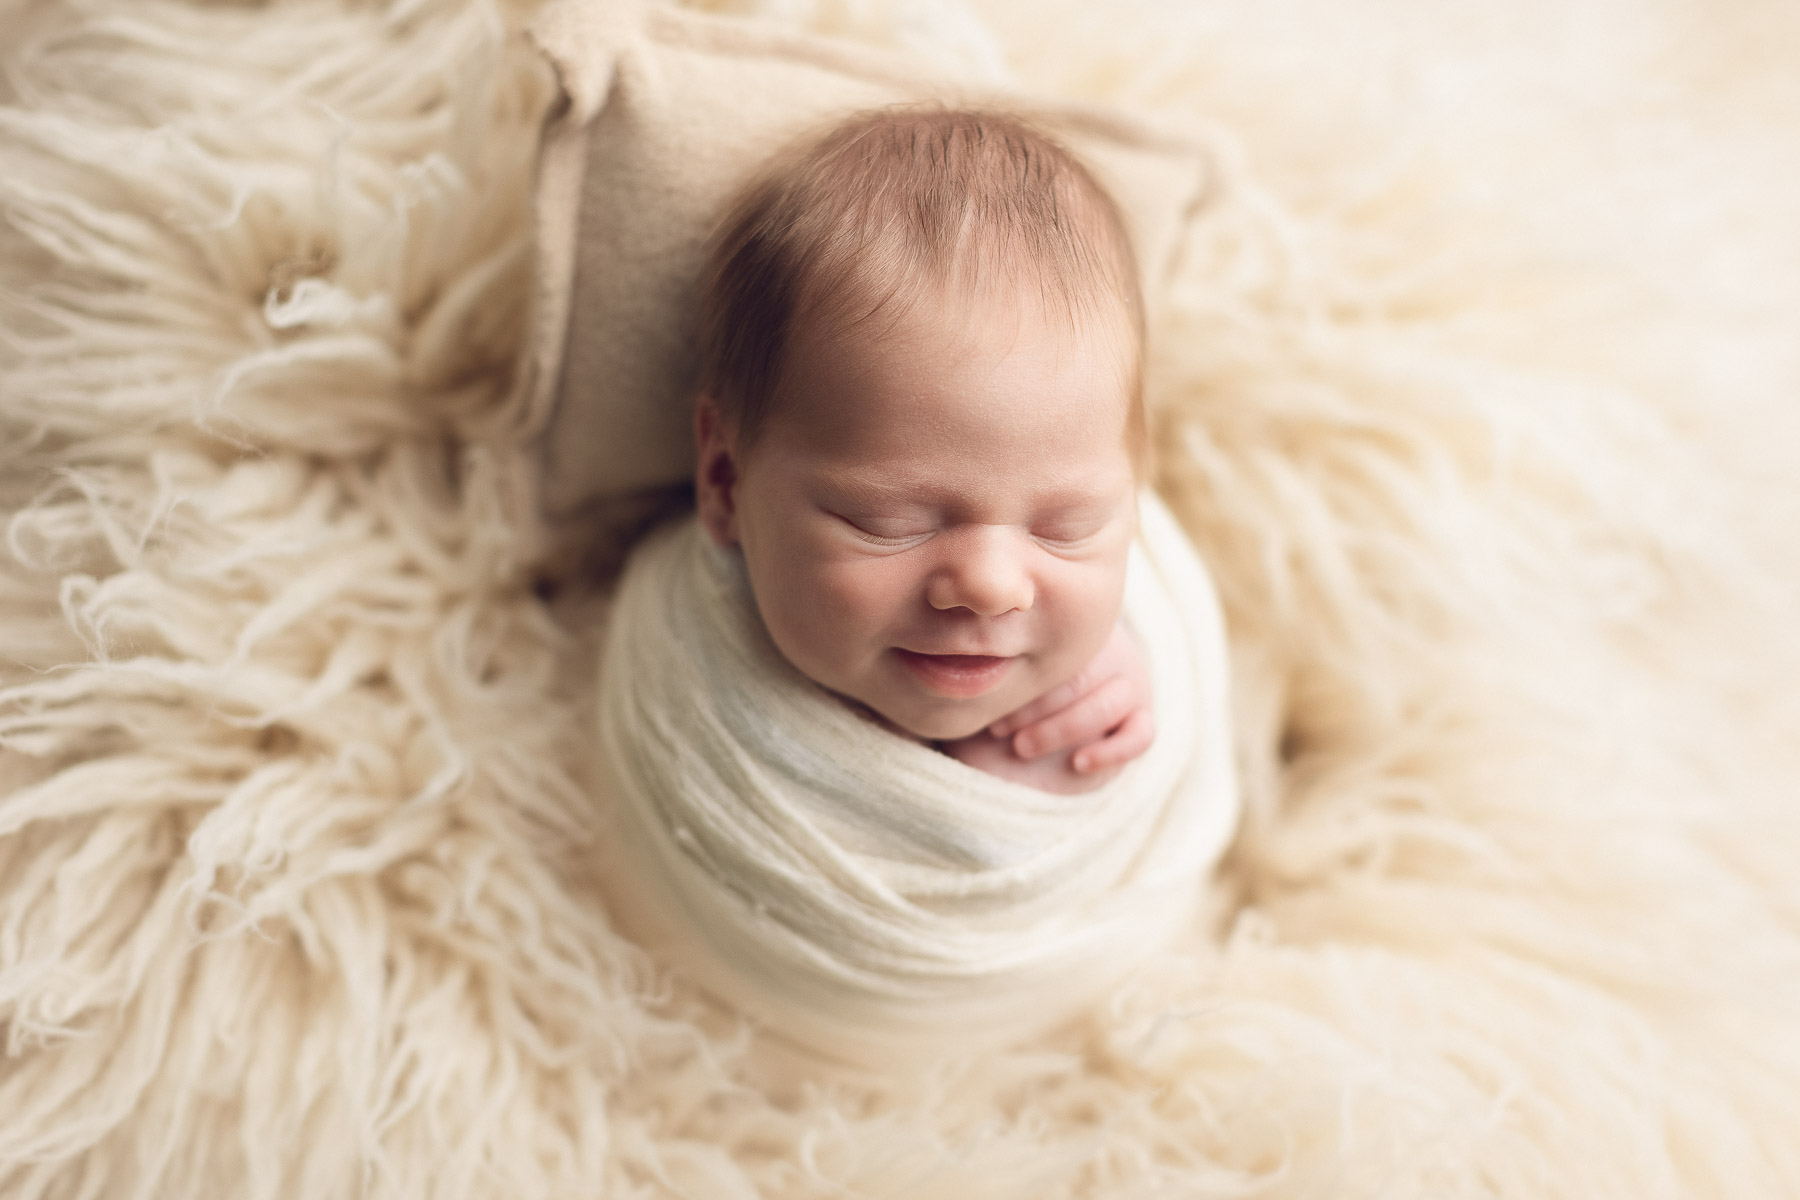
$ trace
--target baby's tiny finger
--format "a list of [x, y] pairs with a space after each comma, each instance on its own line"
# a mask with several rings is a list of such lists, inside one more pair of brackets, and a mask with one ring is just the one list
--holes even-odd
[[1005, 738], [1022, 729], [1064, 709], [1079, 696], [1083, 684], [1080, 676], [1073, 680], [1054, 688], [1030, 703], [990, 724], [987, 731], [998, 738]]
[[1019, 757], [1029, 760], [1063, 749], [1097, 741], [1122, 721], [1135, 703], [1134, 693], [1129, 681], [1115, 676], [1067, 708], [1022, 729], [1012, 737], [1014, 750]]
[[1079, 773], [1088, 773], [1128, 762], [1144, 753], [1153, 742], [1155, 733], [1154, 718], [1149, 708], [1141, 707], [1133, 710], [1117, 728], [1102, 740], [1078, 750], [1071, 760], [1071, 766]]

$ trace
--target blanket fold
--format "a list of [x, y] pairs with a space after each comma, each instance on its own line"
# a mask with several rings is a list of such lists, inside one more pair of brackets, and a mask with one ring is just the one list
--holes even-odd
[[1211, 578], [1161, 501], [1146, 492], [1127, 578], [1124, 619], [1147, 650], [1159, 731], [1153, 747], [1096, 792], [1056, 796], [988, 775], [884, 728], [801, 675], [774, 648], [759, 620], [739, 556], [712, 545], [692, 518], [661, 529], [634, 553], [619, 587], [602, 664], [599, 755], [612, 822], [605, 852], [606, 888], [621, 924], [688, 976], [793, 1043], [842, 1061], [880, 1067], [1027, 1037], [1065, 1019], [1191, 925], [1209, 873], [1235, 828], [1238, 810], [1227, 708], [1227, 649]]

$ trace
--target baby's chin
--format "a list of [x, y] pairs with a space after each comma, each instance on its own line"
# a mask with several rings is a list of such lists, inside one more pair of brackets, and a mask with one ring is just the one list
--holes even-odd
[[984, 697], [939, 705], [901, 707], [884, 705], [865, 700], [856, 701], [859, 706], [875, 715], [881, 722], [895, 731], [923, 742], [951, 742], [978, 734], [1020, 705], [997, 697]]
[[983, 731], [1005, 713], [997, 711], [992, 713], [980, 712], [973, 714], [947, 714], [922, 720], [916, 718], [910, 722], [898, 720], [886, 713], [881, 714], [886, 721], [901, 732], [926, 742], [949, 742], [972, 736]]

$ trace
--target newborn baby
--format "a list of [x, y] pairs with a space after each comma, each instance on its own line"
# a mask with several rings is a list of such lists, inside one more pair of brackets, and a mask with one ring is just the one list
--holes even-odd
[[[1147, 440], [1139, 392], [1141, 325], [1133, 260], [1117, 210], [1083, 167], [1022, 120], [991, 112], [900, 109], [861, 115], [779, 159], [728, 214], [702, 285], [702, 382], [696, 410], [698, 519], [664, 524], [636, 546], [618, 587], [600, 666], [597, 781], [609, 815], [599, 872], [618, 925], [700, 986], [804, 1053], [886, 1072], [1033, 1036], [1092, 1004], [1126, 972], [1190, 931], [1199, 897], [1236, 821], [1224, 632], [1208, 572], [1170, 513], [1141, 482]], [[1167, 731], [1152, 739], [1151, 695]]]
[[1141, 653], [1118, 619], [1147, 443], [1140, 385], [1141, 305], [1129, 240], [1115, 205], [1078, 160], [1024, 121], [999, 112], [910, 108], [867, 112], [778, 160], [733, 207], [715, 244], [701, 294], [701, 386], [696, 413], [698, 516], [713, 541], [741, 550], [757, 609], [775, 646], [802, 674], [891, 727], [987, 772], [1055, 792], [1092, 790], [1152, 744], [1154, 725]]

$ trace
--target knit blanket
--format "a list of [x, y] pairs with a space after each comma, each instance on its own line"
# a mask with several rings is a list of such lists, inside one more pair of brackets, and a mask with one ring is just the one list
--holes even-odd
[[890, 1068], [1027, 1035], [1068, 1017], [1191, 925], [1206, 878], [1235, 827], [1238, 812], [1228, 723], [1226, 642], [1208, 572], [1162, 503], [1146, 492], [1127, 576], [1123, 619], [1147, 652], [1160, 733], [1150, 749], [1094, 792], [1057, 796], [984, 773], [880, 725], [809, 680], [783, 659], [758, 618], [740, 553], [715, 546], [692, 518], [662, 529], [633, 555], [617, 597], [602, 669], [599, 748], [616, 824], [607, 842], [606, 886], [625, 923], [676, 960], [681, 970], [793, 1042], [843, 1061]]

